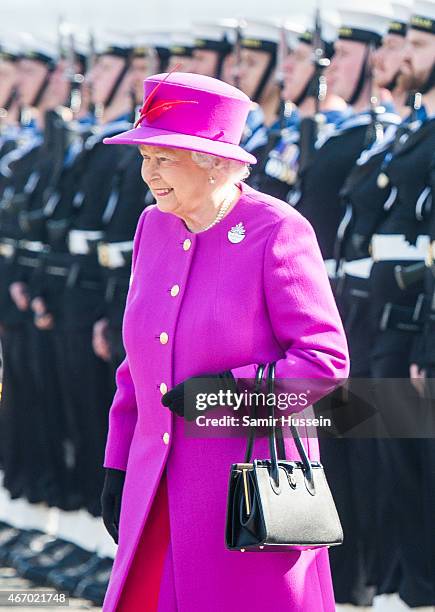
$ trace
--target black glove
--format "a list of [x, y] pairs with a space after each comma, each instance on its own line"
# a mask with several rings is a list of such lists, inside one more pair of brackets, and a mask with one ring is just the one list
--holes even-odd
[[203, 375], [190, 378], [174, 387], [162, 396], [161, 401], [163, 405], [169, 408], [172, 412], [189, 421], [193, 421], [198, 415], [215, 407], [211, 406], [203, 410], [199, 411], [195, 408], [196, 404], [196, 397], [198, 393], [217, 394], [221, 391], [225, 393], [230, 390], [233, 393], [237, 393], [237, 389], [236, 380], [230, 371], [226, 371], [218, 374]]
[[104, 525], [116, 544], [118, 544], [118, 538], [119, 522], [121, 506], [122, 494], [125, 478], [125, 472], [117, 469], [106, 468], [106, 472], [101, 499], [102, 514]]

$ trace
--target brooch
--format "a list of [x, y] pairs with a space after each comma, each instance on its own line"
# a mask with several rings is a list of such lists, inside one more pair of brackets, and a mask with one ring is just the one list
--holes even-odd
[[245, 237], [245, 229], [242, 222], [240, 222], [229, 230], [227, 235], [230, 242], [234, 244], [240, 243]]

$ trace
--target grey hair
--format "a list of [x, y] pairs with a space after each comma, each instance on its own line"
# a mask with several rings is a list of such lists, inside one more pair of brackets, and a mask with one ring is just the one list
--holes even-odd
[[250, 167], [248, 163], [224, 158], [210, 154], [193, 151], [191, 152], [192, 160], [200, 167], [211, 171], [214, 170], [222, 171], [225, 173], [233, 176], [237, 180], [244, 180], [250, 175]]

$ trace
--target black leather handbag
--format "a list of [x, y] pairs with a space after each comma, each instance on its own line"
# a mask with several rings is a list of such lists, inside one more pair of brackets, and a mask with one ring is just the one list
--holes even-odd
[[[302, 550], [341, 544], [343, 540], [343, 532], [337, 511], [321, 463], [309, 459], [295, 426], [291, 425], [291, 430], [301, 461], [286, 461], [284, 445], [281, 437], [281, 459], [277, 455], [277, 435], [275, 426], [270, 426], [269, 433], [270, 459], [256, 459], [251, 463], [252, 450], [255, 434], [255, 427], [250, 429], [244, 463], [233, 464], [230, 473], [225, 536], [226, 546], [229, 550], [246, 551], [268, 551], [281, 552], [287, 550]], [[268, 365], [267, 393], [274, 393], [275, 363]], [[257, 393], [261, 389], [265, 367], [261, 364], [257, 369], [255, 389]], [[274, 407], [269, 405], [269, 416], [274, 417]]]

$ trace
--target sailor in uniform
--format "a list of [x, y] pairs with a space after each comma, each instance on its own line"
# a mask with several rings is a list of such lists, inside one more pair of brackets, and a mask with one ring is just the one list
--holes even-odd
[[[381, 35], [388, 23], [386, 16], [369, 14], [362, 10], [341, 12], [342, 20], [330, 65], [325, 71], [329, 92], [352, 106], [343, 111], [337, 121], [322, 125], [313, 144], [308, 137], [302, 140], [297, 183], [287, 198], [314, 226], [331, 281], [336, 284], [335, 244], [337, 231], [343, 214], [340, 192], [362, 151], [375, 141], [383, 139], [385, 129], [391, 123], [396, 124], [400, 121], [397, 116], [388, 116], [380, 110], [375, 113], [370, 109], [371, 81], [368, 66], [372, 47], [380, 45]], [[371, 605], [375, 588], [367, 586], [367, 549], [372, 550], [369, 539], [368, 520], [370, 512], [367, 508], [367, 495], [360, 483], [365, 482], [366, 472], [361, 474], [361, 457], [372, 456], [371, 449], [367, 449], [364, 441], [341, 439], [329, 439], [321, 437], [320, 442], [322, 457], [347, 537], [342, 547], [330, 553], [332, 572], [337, 604]], [[351, 416], [347, 425], [353, 426], [352, 419], [356, 419], [357, 411], [353, 412], [352, 405], [341, 408]], [[335, 399], [342, 402], [341, 390]], [[323, 410], [326, 406], [321, 404], [318, 409]]]
[[[391, 186], [387, 177], [381, 171], [384, 161], [392, 146], [398, 129], [398, 123], [393, 122], [385, 131], [383, 137], [374, 142], [361, 153], [341, 190], [341, 197], [344, 208], [344, 214], [338, 230], [335, 248], [335, 255], [338, 261], [340, 273], [336, 294], [344, 321], [352, 357], [351, 374], [356, 377], [368, 377], [370, 373], [369, 358], [371, 343], [367, 331], [369, 313], [368, 302], [369, 278], [372, 261], [368, 250], [371, 237], [377, 226], [387, 214]], [[407, 22], [399, 19], [400, 15], [394, 17], [390, 23], [382, 44], [376, 54], [375, 66], [383, 66], [378, 71], [377, 83], [379, 87], [386, 85], [386, 80], [391, 81], [391, 74], [397, 81], [401, 78], [397, 71], [403, 59]], [[408, 116], [411, 109], [406, 106]], [[391, 50], [392, 44], [395, 50]]]
[[[93, 328], [93, 345], [95, 353], [102, 359], [110, 363], [112, 370], [111, 381], [115, 382], [115, 371], [125, 356], [122, 335], [122, 324], [126, 298], [129, 286], [134, 232], [140, 215], [146, 206], [154, 203], [154, 198], [141, 177], [142, 158], [135, 148], [127, 147], [113, 174], [110, 193], [102, 216], [103, 234], [97, 246], [98, 260], [103, 274], [104, 294], [104, 307], [101, 318], [96, 321]], [[150, 74], [149, 70], [152, 65], [152, 47], [145, 48], [137, 45], [133, 50], [131, 73], [133, 81], [134, 102], [136, 109], [143, 96], [143, 82]], [[134, 60], [138, 57], [142, 59], [140, 63]], [[139, 95], [138, 88], [139, 82], [141, 87]], [[181, 52], [181, 47], [176, 48]], [[144, 56], [149, 61], [144, 61]]]
[[[351, 357], [351, 380], [349, 386], [351, 400], [343, 409], [351, 415], [359, 414], [363, 409], [365, 400], [373, 403], [366, 384], [363, 403], [359, 398], [362, 383], [355, 379], [367, 379], [370, 375], [370, 353], [372, 346], [372, 337], [367, 331], [371, 328], [369, 278], [372, 262], [368, 249], [372, 234], [386, 216], [391, 188], [380, 175], [383, 161], [393, 143], [399, 125], [392, 123], [385, 131], [383, 136], [362, 152], [341, 189], [341, 197], [345, 213], [338, 229], [335, 252], [339, 268], [339, 277], [336, 287], [336, 296], [346, 331]], [[374, 480], [367, 477], [376, 470], [379, 460], [376, 440], [361, 439], [357, 436], [351, 440], [340, 441], [347, 468], [348, 481], [342, 490], [347, 492], [346, 516], [359, 517], [353, 524], [346, 546], [333, 557], [333, 565], [337, 556], [335, 579], [338, 597], [351, 600], [352, 595], [347, 586], [350, 577], [343, 575], [343, 567], [353, 568], [352, 574], [360, 578], [360, 595], [353, 602], [368, 603], [375, 592], [374, 586], [384, 581], [382, 577], [389, 574], [389, 557], [394, 546], [395, 534], [390, 522], [385, 521], [385, 515], [392, 512], [389, 482], [384, 483], [373, 492]], [[382, 43], [375, 55], [374, 83], [379, 87], [387, 86], [394, 77], [396, 83], [401, 80], [398, 70], [403, 58], [408, 19], [401, 5], [390, 22]], [[372, 428], [372, 421], [368, 421], [364, 426]], [[372, 586], [364, 588], [364, 582]], [[368, 437], [374, 434], [368, 430]], [[374, 528], [373, 517], [377, 519]]]
[[[278, 66], [280, 30], [273, 22], [243, 21], [242, 26], [237, 26], [236, 31], [235, 56], [233, 73], [235, 85], [251, 98], [252, 104], [247, 119], [241, 142], [241, 146], [247, 151], [254, 154], [260, 160], [267, 145], [271, 128], [277, 123], [280, 111], [280, 89], [276, 73]], [[281, 126], [277, 125], [275, 129], [279, 130]]]
[[171, 34], [170, 57], [167, 69], [169, 71], [178, 65], [179, 66], [178, 70], [181, 72], [192, 72], [193, 60], [194, 40], [191, 34], [187, 32], [175, 32]]
[[407, 28], [411, 11], [411, 4], [403, 2], [392, 2], [393, 16], [389, 24], [387, 32], [383, 38], [382, 44], [373, 55], [373, 83], [375, 88], [379, 88], [382, 94], [381, 101], [383, 105], [404, 118], [409, 115], [409, 92], [403, 85], [401, 73], [401, 68], [407, 43], [406, 38]]
[[399, 132], [390, 153], [384, 160], [380, 178], [391, 186], [387, 215], [372, 237], [370, 247], [373, 264], [370, 276], [371, 301], [374, 339], [371, 360], [371, 376], [381, 379], [375, 388], [384, 436], [391, 439], [381, 440], [382, 462], [380, 468], [389, 480], [394, 523], [397, 535], [390, 561], [395, 580], [380, 586], [382, 592], [390, 592], [393, 587], [410, 607], [435, 605], [435, 592], [433, 562], [434, 537], [433, 524], [433, 496], [428, 495], [427, 483], [434, 476], [428, 472], [433, 464], [433, 440], [420, 440], [425, 434], [418, 394], [409, 378], [415, 374], [410, 366], [415, 362], [416, 338], [422, 325], [421, 317], [424, 312], [424, 287], [422, 274], [410, 273], [410, 267], [424, 267], [430, 241], [431, 167], [435, 145], [435, 3], [422, 0], [415, 3], [407, 36], [407, 45], [402, 73], [406, 86], [422, 93], [422, 105], [417, 117], [408, 123], [404, 132]]
[[[66, 241], [68, 254], [61, 253], [59, 264], [51, 266], [51, 272], [59, 278], [60, 287], [57, 308], [60, 317], [55, 322], [64, 345], [58, 350], [58, 366], [60, 371], [63, 397], [71, 418], [75, 470], [86, 509], [96, 517], [100, 512], [98, 483], [102, 481], [101, 460], [107, 423], [107, 412], [111, 397], [110, 372], [107, 364], [95, 355], [92, 346], [93, 325], [104, 312], [104, 281], [98, 260], [97, 245], [102, 238], [104, 226], [103, 217], [111, 190], [111, 180], [125, 151], [121, 146], [118, 152], [108, 150], [101, 144], [104, 137], [131, 126], [132, 108], [130, 65], [131, 48], [121, 44], [106, 44], [100, 50], [91, 72], [87, 76], [97, 116], [97, 123], [85, 140], [82, 151], [75, 157], [64, 178], [57, 207], [65, 216], [59, 222], [66, 235], [59, 240]], [[66, 227], [62, 227], [62, 221], [66, 221]]]
[[0, 316], [4, 365], [2, 401], [3, 423], [7, 444], [4, 454], [4, 484], [12, 498], [23, 496], [32, 502], [42, 502], [47, 494], [47, 481], [43, 466], [47, 466], [40, 426], [38, 419], [42, 406], [36, 390], [35, 363], [29, 344], [29, 329], [32, 321], [29, 290], [27, 283], [38, 257], [44, 246], [40, 236], [25, 236], [24, 217], [28, 203], [39, 182], [39, 174], [33, 168], [40, 154], [43, 143], [43, 114], [49, 104], [56, 104], [56, 99], [48, 100], [47, 94], [56, 65], [53, 49], [42, 41], [28, 39], [18, 61], [17, 96], [22, 109], [21, 120], [24, 125], [17, 138], [15, 148], [2, 157], [0, 165], [1, 183], [0, 223], [1, 230], [0, 245]]
[[[300, 141], [301, 115], [305, 118], [304, 123], [309, 129], [304, 128], [304, 150], [309, 149], [307, 140], [315, 141], [321, 129], [329, 129], [331, 123], [336, 123], [342, 119], [347, 110], [345, 102], [337, 96], [329, 94], [326, 87], [322, 90], [323, 66], [317, 64], [314, 60], [317, 43], [322, 56], [321, 61], [328, 61], [333, 52], [331, 28], [327, 34], [324, 27], [319, 33], [319, 41], [315, 41], [315, 35], [312, 30], [303, 30], [297, 35], [292, 52], [288, 53], [283, 62], [283, 82], [282, 95], [284, 118], [284, 125], [275, 138], [273, 129], [270, 132], [268, 146], [250, 178], [250, 184], [255, 188], [285, 200], [297, 180], [300, 157]], [[321, 39], [322, 34], [326, 39]]]
[[192, 62], [189, 70], [194, 73], [221, 79], [223, 77], [224, 65], [227, 58], [232, 51], [232, 46], [226, 34], [226, 28], [218, 23], [199, 23], [197, 22], [193, 24], [193, 31], [195, 36], [192, 54]]
[[0, 45], [0, 159], [9, 149], [5, 144], [14, 140], [14, 134], [18, 134], [18, 128], [19, 112], [17, 100], [17, 80], [18, 72], [17, 67], [19, 55], [18, 48], [1, 40]]
[[[315, 230], [330, 278], [335, 278], [336, 266], [334, 258], [334, 246], [338, 226], [342, 216], [342, 209], [339, 192], [362, 150], [375, 140], [382, 137], [385, 127], [392, 122], [397, 124], [397, 117], [380, 112], [375, 112], [370, 109], [371, 91], [371, 81], [368, 69], [371, 48], [380, 44], [381, 34], [389, 21], [384, 17], [370, 14], [361, 11], [341, 11], [342, 23], [338, 31], [338, 37], [334, 44], [334, 54], [327, 70], [327, 81], [330, 92], [344, 99], [353, 108], [336, 124], [331, 124], [331, 129], [321, 131], [313, 146], [309, 143], [311, 154], [308, 159], [308, 163], [300, 164], [297, 184], [288, 197], [288, 201], [311, 222]], [[301, 158], [306, 154], [301, 147]]]

